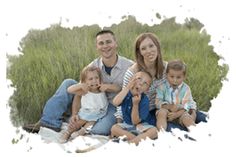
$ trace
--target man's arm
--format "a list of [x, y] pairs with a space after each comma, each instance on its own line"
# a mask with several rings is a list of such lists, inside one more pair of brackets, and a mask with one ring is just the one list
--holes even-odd
[[100, 89], [101, 92], [113, 92], [117, 93], [117, 92], [121, 91], [121, 86], [120, 86], [116, 84], [101, 84], [99, 89]]

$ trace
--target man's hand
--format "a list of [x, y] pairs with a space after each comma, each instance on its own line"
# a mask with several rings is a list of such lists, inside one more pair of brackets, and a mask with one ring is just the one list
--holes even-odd
[[109, 87], [109, 84], [100, 84], [99, 90], [102, 92], [106, 92]]

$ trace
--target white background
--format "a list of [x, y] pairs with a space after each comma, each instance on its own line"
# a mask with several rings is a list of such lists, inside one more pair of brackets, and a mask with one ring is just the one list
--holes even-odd
[[[27, 155], [49, 155], [47, 152], [57, 155], [64, 155], [62, 149], [54, 144], [44, 144], [37, 135], [30, 135], [21, 130], [25, 137], [18, 144], [12, 145], [10, 140], [19, 138], [19, 134], [16, 134], [16, 128], [13, 128], [9, 120], [9, 109], [6, 104], [8, 99], [12, 92], [8, 87], [8, 83], [6, 80], [6, 53], [11, 54], [17, 54], [20, 39], [25, 36], [30, 29], [43, 29], [61, 21], [62, 26], [69, 27], [95, 24], [99, 24], [101, 27], [105, 26], [109, 26], [114, 23], [120, 23], [122, 15], [134, 15], [138, 21], [151, 25], [159, 22], [154, 15], [158, 12], [163, 16], [170, 17], [176, 16], [178, 22], [182, 22], [187, 17], [193, 17], [198, 19], [204, 24], [207, 31], [211, 36], [211, 43], [214, 47], [215, 51], [226, 59], [219, 62], [229, 64], [230, 70], [227, 77], [229, 81], [225, 82], [220, 94], [217, 98], [212, 101], [213, 106], [210, 110], [210, 119], [207, 125], [199, 125], [193, 134], [199, 139], [197, 144], [190, 144], [185, 142], [175, 143], [163, 135], [159, 139], [155, 147], [145, 145], [138, 147], [115, 145], [110, 144], [106, 150], [97, 150], [95, 155], [116, 155], [122, 152], [129, 153], [124, 155], [144, 155], [150, 153], [154, 155], [177, 156], [188, 156], [191, 154], [194, 156], [204, 155], [205, 156], [214, 154], [228, 156], [235, 156], [234, 145], [235, 147], [235, 115], [234, 92], [236, 76], [235, 56], [236, 50], [235, 46], [236, 40], [235, 7], [232, 0], [172, 0], [145, 0], [135, 1], [121, 0], [117, 1], [107, 0], [88, 0], [84, 1], [74, 0], [9, 0], [5, 1], [0, 0], [0, 18], [1, 22], [0, 29], [0, 92], [1, 97], [0, 102], [0, 126], [1, 124], [0, 136], [1, 150], [9, 154], [19, 155], [28, 151]], [[74, 154], [65, 154], [69, 156]]]

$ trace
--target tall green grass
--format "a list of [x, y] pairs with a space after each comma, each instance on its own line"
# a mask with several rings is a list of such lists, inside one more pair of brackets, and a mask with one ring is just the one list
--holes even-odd
[[[16, 88], [14, 93], [9, 102], [11, 109], [11, 116], [13, 124], [17, 126], [23, 123], [32, 123], [38, 121], [41, 115], [45, 103], [53, 94], [64, 79], [68, 78], [79, 79], [79, 74], [82, 68], [98, 56], [95, 46], [95, 35], [101, 28], [97, 25], [68, 28], [64, 28], [57, 24], [43, 30], [30, 30], [26, 36], [21, 40], [20, 45], [21, 55], [17, 56], [8, 56], [9, 61], [11, 66], [7, 70], [7, 76], [12, 82], [12, 86]], [[145, 32], [154, 32], [160, 39], [163, 56], [166, 61], [176, 58], [182, 59], [186, 63], [188, 68], [186, 81], [191, 87], [193, 96], [198, 105], [199, 109], [206, 111], [211, 107], [210, 101], [217, 96], [222, 86], [222, 81], [225, 80], [228, 69], [228, 65], [218, 65], [218, 61], [222, 58], [213, 51], [213, 47], [209, 45], [210, 37], [205, 31], [199, 32], [203, 26], [197, 19], [186, 19], [185, 24], [179, 24], [175, 22], [175, 18], [164, 19], [161, 24], [150, 26], [137, 22], [133, 16], [127, 16], [118, 24], [114, 24], [108, 28], [112, 30], [116, 35], [119, 46], [119, 54], [129, 58], [134, 59], [134, 41], [138, 34]]]

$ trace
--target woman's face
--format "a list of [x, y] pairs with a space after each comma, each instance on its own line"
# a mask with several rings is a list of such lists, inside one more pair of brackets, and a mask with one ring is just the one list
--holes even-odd
[[156, 46], [153, 41], [149, 38], [148, 37], [142, 41], [139, 48], [140, 50], [140, 52], [144, 59], [144, 62], [147, 63], [147, 62], [150, 63], [154, 63], [156, 60], [159, 54], [159, 53]]

